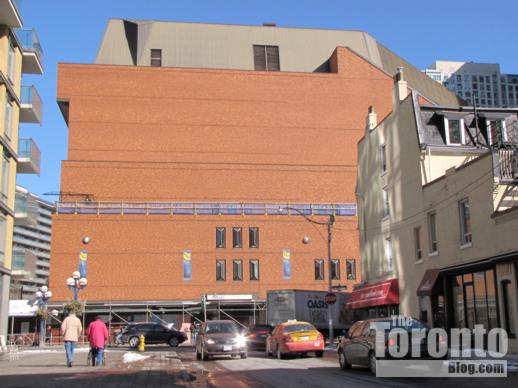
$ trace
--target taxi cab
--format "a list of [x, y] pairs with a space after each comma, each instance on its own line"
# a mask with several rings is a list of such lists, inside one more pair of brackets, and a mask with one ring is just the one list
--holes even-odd
[[310, 323], [298, 321], [288, 321], [275, 327], [271, 335], [268, 336], [266, 343], [266, 352], [268, 357], [275, 354], [278, 359], [282, 359], [289, 354], [300, 354], [305, 355], [309, 352], [314, 352], [317, 357], [322, 357], [325, 343], [323, 335]]

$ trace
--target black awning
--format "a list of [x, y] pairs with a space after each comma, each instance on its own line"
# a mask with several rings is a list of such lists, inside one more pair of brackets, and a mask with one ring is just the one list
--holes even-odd
[[436, 294], [441, 289], [437, 281], [440, 273], [440, 269], [435, 268], [433, 269], [429, 269], [425, 272], [418, 288], [417, 289], [417, 296], [428, 296]]

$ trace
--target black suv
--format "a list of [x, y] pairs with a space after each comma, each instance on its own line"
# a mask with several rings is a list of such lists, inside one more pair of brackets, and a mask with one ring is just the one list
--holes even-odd
[[122, 343], [128, 343], [130, 347], [134, 348], [138, 347], [141, 335], [144, 335], [146, 344], [153, 344], [164, 343], [168, 344], [172, 347], [175, 347], [187, 340], [187, 335], [184, 333], [157, 323], [135, 323], [127, 326], [123, 329], [120, 338]]
[[263, 324], [258, 324], [248, 329], [246, 336], [248, 346], [251, 350], [252, 348], [257, 349], [266, 349], [266, 340], [268, 336], [272, 333], [273, 327], [269, 325]]
[[[406, 317], [399, 318], [401, 319], [384, 318], [373, 319], [355, 322], [351, 327], [347, 335], [339, 342], [337, 351], [340, 367], [345, 370], [351, 368], [352, 364], [368, 366], [374, 375], [376, 371], [376, 330], [371, 327], [371, 323], [378, 323], [385, 327], [385, 354], [383, 358], [390, 358], [389, 347], [393, 346], [397, 348], [399, 344], [390, 342], [388, 336], [389, 330], [396, 328], [402, 329], [411, 334], [413, 329], [425, 329], [428, 333], [428, 326], [424, 323], [415, 319]], [[418, 338], [418, 343], [410, 339], [409, 354], [406, 356], [410, 358], [412, 346], [420, 346], [421, 358], [429, 358], [427, 350], [427, 342], [426, 337], [422, 338]]]

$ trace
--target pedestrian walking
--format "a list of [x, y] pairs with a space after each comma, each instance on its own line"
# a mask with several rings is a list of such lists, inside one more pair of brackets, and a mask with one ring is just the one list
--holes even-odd
[[102, 320], [100, 316], [96, 316], [90, 324], [88, 328], [88, 337], [92, 354], [93, 359], [92, 366], [98, 365], [99, 366], [103, 364], [103, 360], [104, 354], [105, 343], [108, 339], [108, 329], [106, 325]]
[[65, 351], [66, 349], [67, 365], [68, 367], [72, 367], [74, 350], [76, 345], [83, 330], [81, 322], [74, 312], [70, 311], [68, 315], [62, 323], [61, 328], [61, 333], [63, 336]]

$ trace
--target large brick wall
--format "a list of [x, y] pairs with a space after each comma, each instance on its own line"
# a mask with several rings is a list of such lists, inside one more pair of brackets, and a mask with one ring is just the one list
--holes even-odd
[[[98, 201], [245, 201], [321, 203], [355, 202], [356, 146], [364, 131], [366, 113], [369, 105], [375, 105], [380, 120], [390, 112], [393, 80], [346, 48], [337, 48], [332, 58], [336, 73], [296, 73], [64, 64], [59, 65], [58, 100], [69, 100], [69, 154], [62, 166], [61, 192], [92, 193]], [[284, 288], [326, 288], [326, 281], [314, 281], [313, 258], [326, 257], [325, 226], [310, 225], [300, 217], [274, 216], [117, 216], [57, 215], [53, 221], [51, 285], [57, 301], [70, 297], [63, 282], [76, 267], [81, 237], [91, 235], [88, 287], [83, 295], [90, 300], [146, 300], [199, 298], [202, 293], [222, 292], [231, 293], [254, 292], [264, 298], [266, 290]], [[261, 231], [260, 249], [215, 249], [215, 226], [227, 226], [227, 244], [232, 226], [259, 226]], [[357, 258], [357, 275], [360, 275], [356, 217], [338, 217], [333, 244], [334, 258]], [[185, 248], [193, 251], [193, 279], [187, 283], [182, 280], [181, 254]], [[282, 280], [282, 251], [285, 247], [292, 250], [293, 274], [291, 281]], [[231, 281], [231, 260], [245, 259], [245, 281]], [[215, 258], [227, 259], [227, 282], [215, 282]], [[261, 277], [259, 282], [248, 281], [248, 259], [260, 259]], [[305, 245], [301, 243], [303, 235], [310, 235], [312, 243]], [[343, 260], [340, 284], [345, 284], [345, 264]]]

